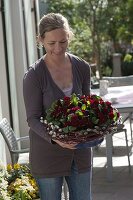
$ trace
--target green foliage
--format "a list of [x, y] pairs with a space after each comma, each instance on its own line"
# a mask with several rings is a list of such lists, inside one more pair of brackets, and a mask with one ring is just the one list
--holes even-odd
[[89, 28], [84, 22], [80, 24], [77, 24], [75, 27], [75, 36], [73, 40], [70, 44], [69, 47], [69, 51], [80, 57], [84, 58], [86, 61], [90, 62], [90, 60], [92, 53], [92, 41]]
[[66, 16], [73, 31], [74, 35], [73, 41], [70, 43], [69, 48], [69, 52], [73, 53], [78, 56], [83, 58], [84, 59], [89, 62], [92, 52], [92, 42], [90, 30], [86, 21], [86, 20], [80, 17], [78, 12], [76, 11], [78, 10], [80, 6], [79, 1], [67, 0], [69, 1], [61, 0], [56, 1], [52, 0], [49, 0], [48, 3], [48, 12], [54, 12], [58, 13], [58, 12]]
[[133, 56], [129, 54], [126, 54], [124, 58], [124, 62], [129, 62], [133, 61]]
[[122, 73], [124, 76], [133, 75], [133, 55], [127, 53], [124, 58], [122, 64]]
[[58, 12], [62, 14], [67, 17], [75, 35], [75, 36], [69, 47], [69, 51], [86, 60], [91, 63], [97, 63], [97, 70], [99, 70], [102, 75], [111, 74], [112, 66], [109, 66], [107, 62], [111, 54], [116, 52], [121, 53], [125, 53], [121, 47], [121, 44], [124, 43], [124, 45], [131, 44], [133, 37], [133, 0], [116, 0], [112, 1], [108, 0], [92, 0], [94, 1], [86, 0], [47, 0], [47, 12]]

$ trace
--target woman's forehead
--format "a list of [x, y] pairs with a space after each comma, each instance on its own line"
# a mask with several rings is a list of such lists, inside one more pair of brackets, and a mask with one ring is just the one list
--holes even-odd
[[56, 29], [45, 33], [45, 39], [48, 40], [52, 40], [53, 41], [58, 40], [67, 39], [69, 36], [68, 32], [64, 31], [66, 30], [62, 28], [60, 29]]

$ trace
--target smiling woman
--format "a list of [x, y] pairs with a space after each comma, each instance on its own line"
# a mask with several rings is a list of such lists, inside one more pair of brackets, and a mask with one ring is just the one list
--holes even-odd
[[91, 148], [81, 149], [77, 149], [78, 142], [72, 143], [56, 140], [56, 141], [50, 136], [46, 125], [40, 121], [41, 118], [46, 119], [46, 110], [50, 108], [51, 104], [55, 101], [61, 99], [65, 96], [70, 97], [72, 93], [83, 95], [90, 95], [90, 66], [86, 61], [74, 55], [67, 52], [68, 46], [73, 34], [66, 18], [58, 13], [50, 13], [43, 16], [39, 24], [39, 28], [38, 41], [44, 46], [46, 53], [41, 58], [31, 65], [24, 77], [24, 83], [23, 87], [24, 91], [24, 98], [28, 124], [30, 128], [29, 134], [30, 136], [30, 163], [32, 173], [36, 179], [39, 189], [41, 200], [61, 200], [62, 189], [64, 177], [68, 185], [70, 199], [80, 199], [91, 200]]

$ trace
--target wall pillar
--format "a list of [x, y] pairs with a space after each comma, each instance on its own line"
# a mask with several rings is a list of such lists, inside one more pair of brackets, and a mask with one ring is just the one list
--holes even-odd
[[[0, 1], [0, 120], [5, 117], [10, 121], [9, 101], [8, 94], [7, 76], [6, 68], [5, 57], [5, 50], [3, 33], [3, 29], [2, 12], [4, 11], [1, 4], [1, 0]], [[3, 138], [1, 134], [0, 135], [0, 161], [4, 164], [6, 164], [6, 159], [8, 156], [8, 152], [6, 155], [6, 152], [5, 143]], [[7, 157], [5, 156], [7, 155]]]
[[114, 53], [113, 56], [113, 71], [112, 76], [117, 77], [122, 75], [121, 70], [121, 54], [119, 53]]
[[24, 74], [27, 69], [27, 56], [26, 52], [25, 35], [24, 29], [23, 12], [22, 1], [20, 0], [15, 0], [9, 1], [11, 0], [6, 0], [5, 3], [5, 22], [6, 32], [7, 52], [8, 64], [9, 78], [11, 101], [13, 127], [15, 134], [16, 132], [16, 136], [23, 136], [28, 135], [28, 126], [26, 120], [26, 116], [23, 98], [23, 78]]

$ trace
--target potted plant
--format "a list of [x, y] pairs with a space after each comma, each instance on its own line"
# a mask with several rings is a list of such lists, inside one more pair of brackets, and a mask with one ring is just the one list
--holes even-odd
[[122, 63], [122, 75], [125, 76], [133, 75], [133, 55], [129, 53], [127, 53], [124, 58], [123, 62]]
[[39, 198], [38, 188], [34, 178], [33, 177], [30, 172], [30, 170], [28, 166], [27, 165], [23, 165], [15, 164], [14, 166], [10, 165], [6, 165], [8, 166], [5, 168], [1, 166], [0, 169], [0, 200], [26, 200], [35, 199]]

